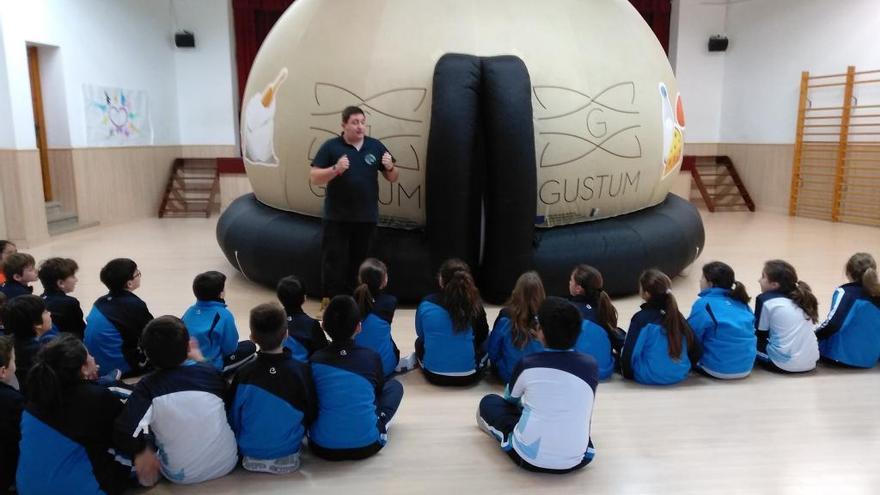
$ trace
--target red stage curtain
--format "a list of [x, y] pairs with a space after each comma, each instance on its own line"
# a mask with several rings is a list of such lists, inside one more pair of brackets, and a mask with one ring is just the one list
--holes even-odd
[[664, 50], [668, 53], [668, 48], [670, 31], [671, 9], [671, 0], [629, 0], [649, 25], [660, 42]]
[[275, 23], [287, 8], [292, 4], [294, 0], [233, 0], [233, 17], [235, 36], [237, 70], [240, 100], [242, 98], [249, 73], [259, 47]]

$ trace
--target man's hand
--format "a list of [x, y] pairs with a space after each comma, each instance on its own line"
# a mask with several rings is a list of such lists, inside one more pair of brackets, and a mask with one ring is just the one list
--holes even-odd
[[134, 466], [139, 484], [145, 487], [152, 487], [158, 483], [160, 474], [160, 463], [155, 451], [149, 447], [134, 457]]
[[383, 155], [381, 161], [381, 162], [383, 166], [386, 171], [390, 171], [393, 167], [393, 159], [389, 152], [386, 151]]
[[337, 175], [341, 175], [346, 172], [349, 168], [349, 161], [347, 155], [343, 155], [336, 163], [334, 166]]

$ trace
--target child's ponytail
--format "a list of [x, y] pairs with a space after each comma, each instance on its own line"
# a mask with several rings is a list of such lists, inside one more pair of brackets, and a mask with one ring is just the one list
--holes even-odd
[[575, 267], [572, 273], [572, 277], [574, 281], [584, 292], [584, 296], [588, 301], [595, 302], [597, 309], [597, 316], [599, 325], [612, 337], [612, 332], [616, 330], [618, 323], [618, 313], [610, 298], [604, 289], [604, 280], [600, 271], [590, 265], [582, 264]]
[[455, 332], [465, 331], [477, 316], [479, 312], [480, 302], [480, 296], [475, 284], [468, 265], [459, 259], [451, 259], [444, 262], [440, 267], [439, 276], [442, 285], [441, 304], [449, 312]]
[[677, 302], [671, 291], [671, 281], [668, 276], [656, 269], [649, 269], [642, 273], [639, 281], [642, 290], [649, 295], [649, 300], [662, 305], [664, 313], [662, 323], [667, 332], [668, 346], [668, 354], [673, 359], [679, 359], [682, 351], [682, 339], [684, 338], [689, 347], [694, 344], [694, 336], [679, 310]]
[[818, 322], [818, 302], [809, 285], [803, 281], [797, 281], [795, 289], [789, 293], [790, 299], [804, 311], [813, 323]]
[[855, 253], [848, 261], [846, 267], [847, 274], [852, 281], [856, 282], [860, 282], [867, 294], [872, 298], [876, 298], [880, 297], [880, 282], [878, 279], [877, 265], [873, 257], [867, 253]]
[[795, 268], [785, 260], [769, 260], [765, 263], [763, 272], [768, 281], [779, 284], [779, 291], [787, 295], [796, 305], [802, 309], [813, 323], [818, 322], [818, 302], [807, 283], [799, 280]]
[[358, 276], [359, 284], [354, 290], [353, 295], [358, 305], [360, 313], [361, 319], [365, 318], [373, 308], [375, 297], [380, 291], [387, 275], [387, 267], [383, 262], [375, 258], [368, 258], [360, 265]]
[[545, 290], [541, 279], [537, 272], [531, 271], [519, 275], [512, 293], [505, 305], [510, 314], [511, 326], [511, 340], [515, 347], [523, 349], [530, 340], [537, 337], [537, 332], [535, 320], [540, 306], [546, 298]]
[[718, 261], [714, 261], [704, 265], [702, 268], [703, 278], [714, 287], [730, 290], [729, 297], [744, 304], [748, 304], [751, 299], [742, 283], [735, 280], [735, 274], [733, 269], [725, 263]]
[[600, 324], [611, 337], [611, 333], [617, 329], [618, 319], [618, 313], [607, 293], [602, 288], [597, 297], [598, 319]]
[[743, 303], [744, 304], [748, 304], [751, 298], [748, 294], [744, 285], [740, 281], [735, 281], [730, 296], [733, 299]]
[[864, 290], [873, 298], [880, 298], [880, 280], [878, 280], [878, 274], [876, 268], [868, 268], [863, 274], [861, 279]]

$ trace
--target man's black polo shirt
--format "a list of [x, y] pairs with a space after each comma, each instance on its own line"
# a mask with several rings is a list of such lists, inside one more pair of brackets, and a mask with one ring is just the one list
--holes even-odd
[[341, 135], [325, 142], [318, 151], [311, 166], [322, 168], [332, 167], [343, 155], [347, 156], [350, 164], [349, 169], [343, 174], [334, 178], [327, 184], [323, 215], [325, 220], [377, 223], [378, 219], [378, 174], [382, 169], [381, 158], [387, 150], [380, 141], [366, 136], [360, 150], [345, 142]]

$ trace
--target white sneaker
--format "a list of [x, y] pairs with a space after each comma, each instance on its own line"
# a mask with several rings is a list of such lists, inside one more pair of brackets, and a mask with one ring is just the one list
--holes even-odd
[[405, 357], [401, 357], [394, 371], [400, 373], [404, 373], [416, 368], [418, 365], [418, 361], [417, 357], [415, 353], [411, 353], [411, 354]]
[[476, 413], [476, 422], [479, 429], [480, 429], [494, 438], [489, 427], [488, 423], [481, 417], [479, 408], [477, 408]]
[[300, 465], [300, 453], [296, 453], [282, 458], [266, 460], [253, 458], [244, 455], [242, 462], [242, 467], [247, 470], [255, 472], [262, 472], [281, 475], [292, 473], [299, 469]]

